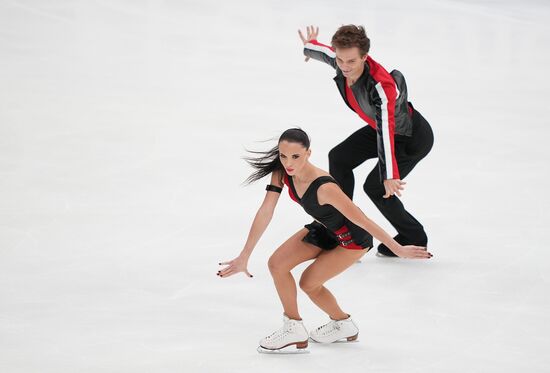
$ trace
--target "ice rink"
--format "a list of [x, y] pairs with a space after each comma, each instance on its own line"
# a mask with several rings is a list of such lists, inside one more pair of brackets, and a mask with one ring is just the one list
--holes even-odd
[[[387, 1], [310, 1], [42, 0], [0, 0], [0, 373], [278, 372], [550, 372], [550, 249], [547, 244], [550, 203], [549, 155], [545, 137], [550, 135], [548, 107], [550, 80], [550, 3], [546, 1], [449, 0]], [[310, 24], [320, 26], [319, 41], [327, 43], [340, 24], [364, 24], [371, 41], [371, 56], [389, 70], [398, 68], [407, 78], [410, 100], [434, 127], [435, 148], [405, 180], [404, 204], [426, 227], [433, 259], [426, 261], [380, 258], [371, 253], [327, 285], [360, 327], [359, 343], [310, 346], [310, 354], [291, 356], [257, 354], [258, 340], [281, 326], [282, 310], [266, 264], [272, 251], [311, 219], [284, 192], [274, 218], [248, 264], [254, 279], [240, 275], [226, 279], [217, 278], [218, 262], [234, 258], [242, 248], [255, 213], [263, 199], [266, 180], [245, 187], [240, 184], [252, 171], [241, 158], [247, 149], [269, 149], [283, 130], [299, 125], [312, 137], [312, 162], [328, 170], [328, 150], [364, 124], [343, 102], [332, 80], [335, 71], [320, 62], [304, 60], [297, 30]], [[370, 218], [394, 232], [359, 186], [376, 163], [370, 161], [357, 168], [355, 201]], [[299, 303], [305, 325], [310, 329], [329, 320], [300, 290]]]

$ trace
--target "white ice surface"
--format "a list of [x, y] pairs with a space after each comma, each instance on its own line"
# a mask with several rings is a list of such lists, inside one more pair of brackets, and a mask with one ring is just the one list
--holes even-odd
[[[47, 0], [0, 0], [0, 373], [125, 372], [550, 372], [549, 226], [549, 121], [550, 3], [540, 1], [305, 1]], [[263, 149], [274, 143], [257, 143], [297, 124], [313, 137], [313, 162], [327, 169], [327, 152], [363, 123], [343, 103], [334, 85], [332, 69], [314, 61], [305, 64], [296, 30], [308, 24], [320, 25], [320, 40], [327, 42], [342, 23], [364, 24], [372, 41], [371, 55], [388, 69], [399, 68], [408, 81], [410, 99], [433, 126], [436, 138], [432, 153], [410, 174], [403, 201], [428, 230], [433, 259], [425, 262], [380, 259], [370, 254], [328, 285], [361, 328], [359, 344], [312, 345], [310, 355], [268, 356], [256, 353], [257, 340], [281, 325], [282, 311], [266, 265], [270, 252], [310, 219], [285, 195], [248, 265], [254, 279], [239, 276], [224, 280], [215, 276], [218, 261], [232, 258], [240, 251], [262, 197], [265, 181], [244, 188], [239, 184], [251, 171], [242, 160], [244, 148]], [[357, 169], [356, 201], [369, 216], [394, 233], [359, 187], [374, 164], [369, 162]], [[306, 325], [313, 328], [327, 318], [300, 292], [299, 303]]]

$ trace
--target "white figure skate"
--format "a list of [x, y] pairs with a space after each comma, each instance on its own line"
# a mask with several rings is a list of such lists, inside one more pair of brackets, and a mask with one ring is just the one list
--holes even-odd
[[308, 353], [308, 333], [303, 324], [302, 321], [290, 319], [284, 314], [284, 323], [282, 327], [260, 341], [257, 351], [261, 353], [281, 353], [285, 354]]
[[349, 342], [356, 341], [358, 337], [359, 329], [353, 321], [350, 316], [346, 319], [337, 321], [338, 320], [332, 320], [328, 323], [321, 326], [315, 329], [310, 332], [310, 337], [313, 341], [321, 343], [332, 343], [344, 340], [344, 342]]

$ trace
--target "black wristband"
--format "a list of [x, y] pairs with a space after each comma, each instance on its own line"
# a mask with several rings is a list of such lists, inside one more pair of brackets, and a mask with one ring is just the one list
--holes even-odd
[[280, 193], [282, 192], [282, 188], [274, 185], [272, 185], [271, 184], [266, 186], [266, 191], [270, 191]]

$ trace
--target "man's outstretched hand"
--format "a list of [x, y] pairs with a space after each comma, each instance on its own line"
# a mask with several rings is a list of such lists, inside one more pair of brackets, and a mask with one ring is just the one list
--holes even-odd
[[[304, 37], [304, 36], [301, 30], [298, 30], [299, 35], [304, 45], [311, 41], [312, 40], [317, 40], [317, 39], [319, 32], [319, 27], [309, 26], [307, 26], [307, 37]], [[306, 56], [305, 61], [306, 62], [311, 58], [307, 57]]]

